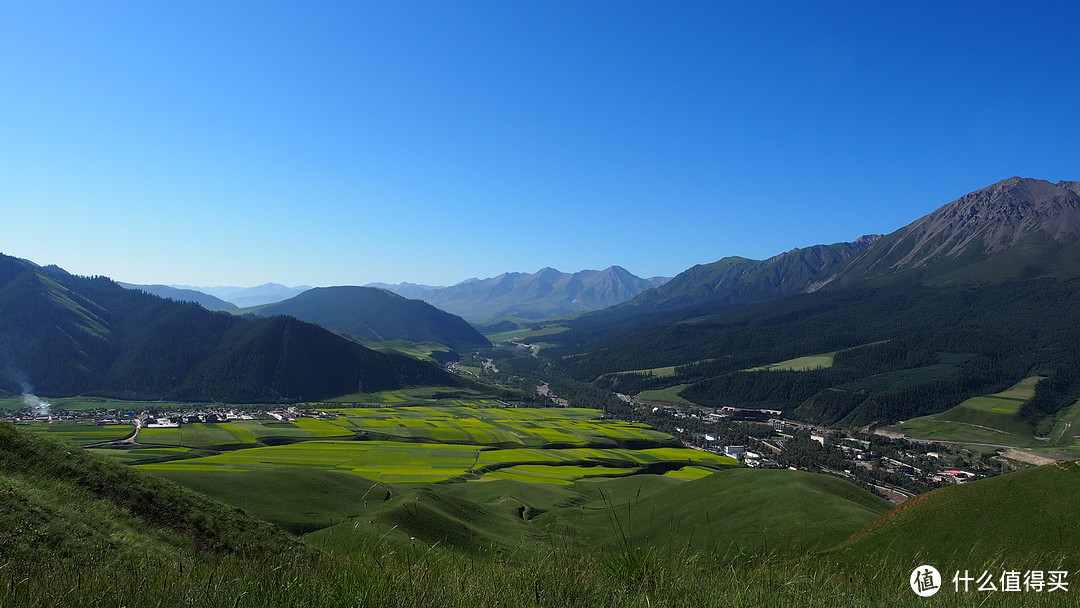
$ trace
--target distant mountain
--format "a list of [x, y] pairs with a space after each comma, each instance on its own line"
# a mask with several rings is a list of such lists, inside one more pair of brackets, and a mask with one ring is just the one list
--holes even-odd
[[811, 292], [831, 286], [883, 285], [901, 282], [934, 284], [993, 281], [1041, 276], [1068, 277], [1080, 274], [1080, 183], [1063, 181], [1056, 184], [1042, 180], [1012, 177], [958, 199], [888, 235], [866, 235], [852, 242], [795, 249], [762, 261], [732, 256], [712, 263], [692, 267], [661, 286], [612, 309], [593, 313], [599, 319], [694, 308], [732, 306], [770, 300], [784, 295]]
[[1013, 177], [961, 197], [883, 238], [835, 274], [830, 280], [846, 284], [887, 282], [899, 279], [939, 283], [945, 282], [998, 281], [1014, 278], [1040, 276], [1075, 276], [1080, 270], [1080, 191], [1077, 182], [1052, 182], [1028, 178]]
[[366, 390], [384, 390], [410, 385], [455, 385], [459, 381], [436, 366], [406, 357], [375, 352], [318, 326], [288, 316], [253, 320], [210, 311], [194, 304], [171, 301], [123, 287], [104, 277], [86, 278], [41, 268], [24, 260], [0, 255], [0, 387], [16, 393], [24, 390], [24, 383], [45, 395], [97, 394], [120, 398], [247, 402], [269, 402], [319, 399]]
[[432, 290], [444, 289], [444, 287], [438, 286], [431, 286], [405, 282], [394, 285], [383, 283], [369, 283], [364, 286], [385, 289], [406, 298], [413, 299], [421, 299], [423, 295]]
[[[1011, 178], [962, 197], [888, 235], [864, 237], [854, 242], [794, 250], [762, 262], [733, 257], [686, 270], [668, 283], [619, 306], [570, 319], [568, 331], [544, 336], [552, 362], [574, 377], [625, 393], [680, 385], [680, 397], [708, 407], [732, 406], [780, 409], [807, 422], [860, 426], [940, 413], [971, 397], [999, 392], [1027, 377], [1047, 376], [1015, 417], [1043, 437], [1059, 411], [1080, 399], [1080, 311], [1075, 304], [1080, 288], [1080, 198], [1076, 182], [1051, 182], [1021, 178]], [[817, 371], [753, 372], [754, 367], [827, 352], [832, 365]], [[675, 374], [663, 377], [631, 376], [624, 372], [675, 366]]]
[[490, 346], [488, 340], [462, 318], [443, 311], [423, 301], [407, 299], [384, 289], [353, 286], [340, 286], [311, 289], [290, 299], [260, 308], [255, 314], [261, 316], [288, 315], [323, 326], [328, 329], [376, 341], [407, 340], [413, 342], [437, 342], [456, 350], [469, 347]]
[[420, 293], [417, 297], [442, 309], [459, 315], [470, 321], [486, 321], [504, 317], [517, 317], [527, 319], [537, 319], [579, 313], [603, 308], [626, 301], [666, 280], [661, 277], [642, 279], [616, 265], [602, 271], [586, 270], [571, 274], [561, 272], [552, 268], [545, 268], [535, 273], [506, 273], [487, 279], [471, 279], [450, 287], [430, 289]]
[[762, 261], [732, 256], [709, 264], [694, 266], [658, 287], [644, 292], [617, 308], [619, 310], [661, 310], [691, 307], [706, 302], [717, 304], [744, 304], [772, 299], [785, 294], [812, 290], [832, 270], [868, 247], [879, 239], [881, 235], [866, 235], [850, 243], [838, 243], [831, 245], [817, 245], [802, 249], [797, 248]]
[[184, 289], [163, 285], [144, 285], [116, 282], [121, 286], [127, 289], [136, 289], [150, 294], [180, 302], [194, 302], [209, 310], [237, 310], [236, 305], [205, 293], [190, 289]]
[[279, 302], [298, 295], [312, 287], [304, 285], [295, 287], [289, 287], [275, 283], [267, 283], [256, 287], [217, 286], [213, 287], [201, 287], [178, 285], [171, 286], [177, 288], [194, 290], [211, 295], [231, 303], [240, 308], [244, 308]]

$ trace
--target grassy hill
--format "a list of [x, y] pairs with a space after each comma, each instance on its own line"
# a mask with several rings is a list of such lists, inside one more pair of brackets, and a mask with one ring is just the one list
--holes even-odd
[[[801, 552], [800, 541], [826, 545], [881, 514], [880, 501], [837, 479], [797, 472], [733, 470], [692, 482], [642, 475], [618, 479], [600, 494], [598, 487], [539, 486], [509, 480], [416, 488], [387, 495], [385, 486], [330, 472], [297, 478], [290, 500], [265, 505], [266, 513], [333, 507], [326, 527], [304, 538], [341, 554], [337, 557], [297, 543], [294, 537], [241, 511], [98, 456], [0, 424], [0, 602], [5, 606], [233, 606], [237, 608], [280, 606], [597, 606], [606, 607], [818, 605], [873, 606], [925, 606], [906, 586], [910, 566], [893, 556], [911, 548], [901, 542], [950, 543], [961, 550], [971, 544], [992, 554], [1002, 546], [1014, 557], [1036, 546], [1035, 565], [1049, 569], [1056, 550], [1077, 545], [1076, 530], [1047, 505], [1061, 504], [1064, 512], [1076, 510], [1077, 465], [1045, 467], [933, 493], [907, 510], [895, 511], [837, 553], [820, 556]], [[1069, 606], [1071, 594], [941, 594], [934, 605]], [[257, 484], [246, 489], [255, 501], [274, 490]], [[356, 517], [364, 501], [379, 511], [377, 517]], [[723, 557], [713, 546], [742, 549], [742, 555]], [[1003, 529], [1001, 513], [1024, 513]], [[495, 547], [485, 558], [473, 549]], [[1067, 493], [1064, 499], [1046, 500], [1053, 493]], [[533, 529], [552, 533], [546, 542]], [[958, 539], [945, 535], [959, 526]]]
[[993, 562], [1012, 569], [1064, 569], [1074, 573], [1080, 565], [1075, 548], [1080, 545], [1080, 530], [1073, 516], [1080, 508], [1080, 463], [1066, 462], [1037, 467], [1005, 475], [940, 489], [920, 496], [897, 508], [843, 545], [834, 554], [853, 563], [885, 556], [913, 566], [923, 563], [936, 564], [939, 570], [974, 569]]
[[303, 555], [308, 551], [296, 538], [238, 510], [154, 476], [146, 475], [105, 458], [48, 438], [19, 430], [7, 423], [0, 423], [0, 557], [6, 562], [46, 558], [89, 558], [93, 556], [119, 561], [150, 556], [169, 560], [179, 553], [269, 555], [284, 553]]
[[1044, 377], [1034, 376], [1022, 380], [1010, 388], [995, 394], [973, 397], [942, 413], [912, 419], [896, 425], [902, 432], [910, 437], [940, 441], [996, 443], [1018, 447], [1046, 446], [1045, 442], [1036, 441], [1028, 424], [1016, 416], [1023, 405], [1035, 396], [1035, 386]]

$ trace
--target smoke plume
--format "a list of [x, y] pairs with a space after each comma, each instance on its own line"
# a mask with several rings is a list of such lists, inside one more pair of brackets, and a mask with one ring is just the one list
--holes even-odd
[[24, 404], [32, 409], [36, 415], [46, 415], [50, 414], [50, 410], [51, 404], [41, 399], [33, 394], [33, 387], [24, 382], [22, 384], [23, 392], [21, 396]]

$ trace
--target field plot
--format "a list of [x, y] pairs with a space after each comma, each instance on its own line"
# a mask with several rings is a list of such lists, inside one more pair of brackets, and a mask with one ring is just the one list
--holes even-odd
[[80, 446], [123, 439], [131, 435], [134, 430], [133, 425], [98, 425], [93, 422], [33, 422], [26, 425], [19, 425], [21, 428], [48, 436]]
[[[685, 465], [720, 467], [734, 466], [735, 460], [703, 451], [680, 448], [664, 448], [640, 450], [583, 448], [579, 449], [482, 449], [476, 446], [451, 444], [433, 444], [379, 441], [307, 441], [293, 444], [237, 450], [207, 457], [140, 466], [149, 470], [249, 470], [282, 467], [301, 467], [338, 470], [389, 483], [422, 483], [443, 481], [465, 475], [493, 473], [502, 469], [515, 468], [516, 479], [526, 477], [575, 479], [594, 475], [625, 475], [649, 465], [663, 464], [673, 468]], [[572, 465], [568, 466], [545, 466], [541, 469], [519, 469], [517, 465]], [[549, 471], [544, 476], [536, 471]], [[590, 469], [583, 474], [579, 469]]]
[[619, 477], [634, 473], [637, 469], [629, 468], [619, 468], [599, 466], [579, 466], [571, 465], [563, 466], [541, 465], [516, 465], [484, 475], [479, 481], [489, 481], [495, 479], [508, 479], [533, 483], [542, 483], [560, 485], [572, 485], [576, 480], [589, 477]]
[[357, 474], [376, 480], [400, 483], [420, 483], [441, 481], [469, 473], [475, 463], [478, 448], [474, 446], [389, 442], [326, 441], [307, 441], [288, 445], [252, 448], [178, 462], [147, 465], [140, 467], [151, 470], [190, 470], [193, 466], [201, 470], [250, 470], [283, 467], [302, 467], [318, 469], [330, 469]]
[[292, 422], [271, 420], [237, 420], [226, 423], [200, 423], [184, 424], [177, 428], [147, 428], [140, 431], [137, 442], [143, 445], [177, 446], [208, 449], [231, 447], [253, 446], [261, 442], [283, 442], [335, 437], [351, 437], [354, 432], [335, 423], [311, 418], [299, 418]]
[[477, 461], [477, 469], [494, 470], [510, 464], [592, 463], [620, 467], [635, 467], [665, 463], [673, 465], [701, 465], [719, 467], [735, 466], [736, 461], [728, 457], [688, 448], [659, 448], [638, 450], [585, 448], [561, 449], [524, 448], [520, 449], [484, 450], [480, 452]]
[[174, 447], [168, 448], [163, 447], [151, 448], [136, 447], [127, 449], [111, 448], [88, 448], [89, 451], [104, 455], [127, 464], [134, 464], [151, 461], [173, 459], [182, 457], [190, 452], [189, 448]]
[[601, 447], [673, 445], [671, 436], [643, 425], [611, 420], [598, 420], [602, 413], [597, 410], [566, 408], [533, 409], [515, 408], [436, 407], [403, 407], [399, 408], [339, 408], [328, 411], [344, 414], [336, 423], [375, 439], [460, 443], [506, 447], [516, 446], [543, 447], [597, 446]]

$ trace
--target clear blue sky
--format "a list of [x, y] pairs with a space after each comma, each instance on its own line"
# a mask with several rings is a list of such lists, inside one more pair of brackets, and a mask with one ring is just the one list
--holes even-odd
[[1067, 2], [548, 2], [0, 2], [0, 213], [4, 227], [0, 251], [81, 274], [101, 274], [136, 283], [256, 285], [265, 282], [322, 285], [407, 281], [438, 284], [550, 266], [569, 272], [618, 264], [641, 276], [668, 275], [732, 254], [761, 259], [789, 249], [893, 231], [961, 195], [1011, 176], [1080, 180], [1080, 9]]

